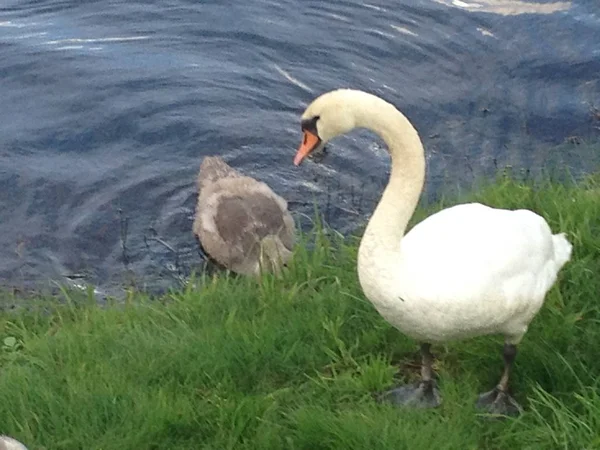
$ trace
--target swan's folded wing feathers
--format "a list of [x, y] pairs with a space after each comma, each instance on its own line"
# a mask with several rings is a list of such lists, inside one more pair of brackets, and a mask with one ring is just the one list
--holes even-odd
[[249, 193], [243, 197], [238, 195], [223, 196], [219, 202], [214, 219], [216, 227], [220, 236], [228, 245], [239, 249], [245, 254], [255, 253], [258, 249], [257, 245], [261, 239], [270, 234], [278, 234], [285, 226], [281, 209], [274, 199], [257, 193]]
[[244, 180], [247, 184], [247, 188], [252, 190], [259, 194], [269, 197], [276, 202], [279, 206], [281, 212], [286, 212], [288, 208], [287, 201], [282, 197], [275, 193], [266, 183], [258, 181], [248, 177], [243, 176]]
[[[523, 210], [515, 211], [499, 210], [476, 204], [463, 204], [443, 210], [427, 218], [412, 229], [402, 241], [403, 250], [407, 263], [407, 271], [415, 275], [421, 274], [420, 292], [427, 291], [439, 291], [450, 296], [452, 291], [467, 296], [466, 287], [477, 285], [476, 291], [485, 291], [485, 286], [492, 287], [500, 282], [505, 283], [515, 279], [519, 279], [525, 274], [535, 276], [543, 271], [546, 262], [553, 259], [553, 243], [551, 231], [545, 221], [535, 213]], [[424, 274], [435, 273], [437, 282], [433, 285], [427, 282]]]
[[[270, 233], [273, 234], [278, 234], [285, 247], [292, 251], [295, 243], [295, 223], [288, 209], [288, 204], [286, 200], [271, 190], [269, 186], [265, 183], [252, 180], [254, 183], [252, 187], [258, 193], [270, 198], [278, 205], [280, 210], [279, 213], [283, 222], [277, 233]], [[269, 213], [275, 214], [274, 209]]]
[[207, 157], [202, 164], [198, 180], [199, 192], [194, 229], [207, 252], [217, 261], [227, 267], [239, 266], [258, 259], [261, 240], [268, 235], [278, 235], [283, 245], [291, 251], [294, 244], [295, 232], [294, 222], [287, 208], [287, 202], [271, 190], [268, 185], [234, 171], [219, 158]]

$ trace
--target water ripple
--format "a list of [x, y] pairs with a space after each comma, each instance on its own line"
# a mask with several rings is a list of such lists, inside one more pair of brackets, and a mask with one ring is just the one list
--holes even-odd
[[25, 285], [51, 280], [99, 283], [102, 292], [111, 292], [111, 287], [134, 281], [141, 287], [159, 290], [175, 285], [192, 270], [202, 265], [191, 230], [195, 204], [195, 177], [203, 155], [220, 154], [241, 170], [265, 181], [286, 198], [301, 226], [309, 226], [316, 201], [329, 224], [346, 233], [365, 223], [389, 175], [389, 156], [371, 133], [361, 130], [332, 142], [324, 164], [310, 162], [298, 168], [290, 164], [300, 139], [299, 114], [316, 94], [339, 87], [354, 87], [380, 94], [396, 104], [416, 125], [425, 143], [428, 165], [426, 198], [466, 185], [506, 164], [534, 171], [551, 164], [567, 165], [578, 175], [599, 166], [598, 156], [584, 144], [564, 148], [563, 143], [597, 139], [600, 125], [593, 112], [600, 104], [598, 49], [600, 21], [595, 0], [541, 2], [509, 0], [421, 0], [410, 2], [337, 0], [326, 4], [320, 1], [194, 2], [187, 0], [152, 2], [112, 0], [105, 2], [6, 0], [0, 10], [0, 93], [3, 103], [0, 114], [0, 274], [4, 284]]

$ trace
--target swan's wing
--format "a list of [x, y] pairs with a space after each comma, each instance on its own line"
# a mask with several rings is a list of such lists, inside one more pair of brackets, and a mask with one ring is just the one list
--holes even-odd
[[278, 234], [285, 226], [282, 213], [277, 204], [272, 198], [253, 193], [242, 196], [238, 195], [224, 196], [219, 203], [214, 219], [218, 231], [221, 237], [227, 244], [242, 249], [245, 253], [253, 251], [256, 243], [269, 234]]
[[285, 246], [293, 246], [293, 230], [289, 229], [291, 217], [287, 211], [281, 209], [281, 201], [286, 202], [274, 194], [267, 185], [245, 176], [222, 179], [202, 190], [199, 196], [196, 219], [194, 227], [208, 253], [216, 260], [227, 266], [241, 262], [245, 259], [258, 257], [258, 244], [262, 238], [270, 234], [279, 235]]
[[554, 243], [551, 231], [545, 220], [533, 212], [525, 210], [514, 211], [495, 209], [479, 204], [464, 204], [443, 210], [429, 217], [414, 227], [402, 240], [403, 272], [415, 290], [432, 297], [473, 299], [486, 296], [491, 292], [510, 290], [515, 295], [534, 298], [544, 294], [554, 281], [556, 275]]
[[256, 182], [255, 189], [263, 195], [270, 197], [276, 202], [280, 209], [280, 211], [284, 225], [280, 230], [278, 234], [283, 244], [288, 250], [292, 251], [295, 243], [295, 223], [288, 209], [288, 205], [285, 199], [274, 192], [263, 182]]

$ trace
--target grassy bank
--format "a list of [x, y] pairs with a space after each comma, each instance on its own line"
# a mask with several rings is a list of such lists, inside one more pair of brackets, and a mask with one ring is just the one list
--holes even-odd
[[[546, 183], [535, 185], [502, 178], [461, 201], [474, 199], [494, 206], [530, 208], [546, 216], [554, 230], [566, 230], [574, 246], [573, 260], [567, 265], [519, 349], [513, 383], [516, 398], [527, 409], [521, 417], [504, 421], [484, 420], [473, 407], [477, 394], [494, 386], [501, 371], [501, 337], [486, 337], [434, 348], [444, 403], [438, 410], [401, 410], [373, 402], [373, 393], [417, 375], [417, 346], [383, 321], [362, 295], [357, 282], [355, 262], [358, 239], [342, 239], [333, 233], [316, 232], [306, 237], [313, 245], [300, 246], [290, 271], [280, 281], [268, 276], [259, 281], [223, 277], [196, 279], [197, 287], [152, 300], [134, 293], [126, 304], [102, 309], [68, 293], [68, 302], [51, 306], [51, 312], [3, 313], [0, 322], [0, 432], [19, 438], [31, 448], [104, 450], [163, 449], [509, 449], [600, 448], [600, 183], [591, 179], [577, 186]], [[415, 220], [453, 202], [420, 209]]]

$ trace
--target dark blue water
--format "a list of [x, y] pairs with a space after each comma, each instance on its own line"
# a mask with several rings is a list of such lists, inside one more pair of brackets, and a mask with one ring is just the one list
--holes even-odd
[[395, 103], [414, 122], [425, 143], [428, 159], [427, 196], [465, 185], [505, 164], [534, 171], [544, 166], [569, 165], [577, 175], [597, 169], [600, 160], [587, 145], [550, 150], [574, 136], [585, 141], [597, 139], [600, 122], [593, 113], [600, 103], [600, 4], [595, 0], [569, 2], [486, 0], [463, 2], [454, 0], [276, 1], [47, 1], [3, 0], [0, 7], [0, 277], [4, 286], [32, 286], [53, 280], [95, 283], [106, 291], [133, 279], [140, 288], [158, 289], [173, 285], [202, 264], [191, 230], [195, 201], [195, 176], [203, 155], [221, 154], [234, 166], [265, 181], [288, 200], [300, 223], [306, 224], [316, 199], [331, 225], [345, 232], [365, 222], [388, 176], [388, 156], [369, 132], [356, 132], [331, 144], [325, 162], [294, 167], [291, 162], [300, 138], [299, 116], [310, 99], [332, 88], [351, 87], [372, 91]]

